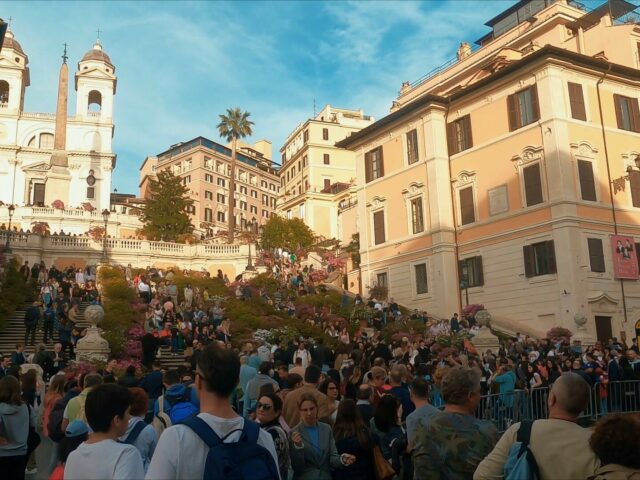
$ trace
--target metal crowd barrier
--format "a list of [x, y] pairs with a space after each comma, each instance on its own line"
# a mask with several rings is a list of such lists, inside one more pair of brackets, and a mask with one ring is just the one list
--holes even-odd
[[[516, 390], [506, 393], [491, 394], [482, 396], [476, 414], [476, 418], [492, 421], [500, 433], [504, 432], [511, 424], [527, 420], [543, 419], [548, 417], [547, 401], [550, 387], [541, 387], [528, 390]], [[610, 413], [640, 413], [640, 380], [631, 380], [603, 383], [596, 383], [591, 389], [587, 409], [580, 415], [580, 422], [585, 425], [592, 424], [599, 418]]]

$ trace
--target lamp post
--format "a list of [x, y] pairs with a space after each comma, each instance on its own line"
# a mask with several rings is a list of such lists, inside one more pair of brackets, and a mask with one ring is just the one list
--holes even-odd
[[468, 275], [468, 268], [467, 259], [464, 259], [462, 265], [462, 275], [461, 288], [464, 288], [465, 292], [466, 305], [469, 305], [469, 297], [468, 288], [469, 284]]
[[110, 214], [110, 212], [107, 208], [102, 211], [102, 214], [104, 221], [103, 247], [103, 251], [102, 260], [103, 263], [107, 263], [108, 259], [107, 254], [107, 232], [108, 222]]
[[10, 245], [11, 232], [12, 218], [13, 215], [15, 210], [15, 206], [12, 204], [8, 205], [9, 223], [7, 232], [6, 243], [4, 249], [4, 253], [9, 254], [13, 253], [12, 252]]
[[248, 237], [248, 263], [246, 269], [248, 271], [255, 271], [255, 268], [252, 263], [251, 250], [252, 240], [252, 236], [257, 226], [257, 222], [254, 216], [251, 221], [247, 222], [247, 229], [249, 233], [247, 239]]

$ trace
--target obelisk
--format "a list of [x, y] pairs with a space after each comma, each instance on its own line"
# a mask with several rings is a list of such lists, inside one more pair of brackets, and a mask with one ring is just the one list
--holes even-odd
[[68, 94], [68, 80], [67, 51], [65, 42], [63, 57], [62, 55], [63, 62], [60, 69], [55, 125], [54, 147], [50, 162], [51, 167], [47, 175], [45, 190], [45, 202], [46, 206], [51, 206], [54, 201], [60, 200], [64, 203], [65, 207], [68, 206], [70, 183], [71, 178], [68, 168], [68, 158], [66, 148], [67, 118]]

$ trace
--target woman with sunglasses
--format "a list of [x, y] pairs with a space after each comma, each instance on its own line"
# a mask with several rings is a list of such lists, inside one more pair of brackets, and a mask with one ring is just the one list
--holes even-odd
[[326, 395], [327, 399], [328, 409], [330, 413], [329, 418], [324, 418], [321, 420], [325, 421], [325, 420], [332, 424], [335, 422], [337, 414], [338, 406], [340, 402], [339, 397], [339, 384], [333, 379], [329, 378], [320, 384], [318, 390], [322, 393]]
[[289, 459], [289, 445], [287, 435], [280, 424], [280, 417], [283, 403], [278, 394], [271, 392], [261, 394], [256, 405], [256, 419], [263, 429], [271, 434], [277, 452], [280, 475], [283, 480], [288, 479]]
[[346, 453], [338, 454], [330, 426], [324, 423], [318, 422], [318, 407], [316, 398], [310, 394], [302, 394], [298, 403], [301, 420], [291, 431], [291, 440], [290, 451], [295, 480], [332, 480], [332, 469], [340, 468], [351, 465], [356, 461], [356, 456]]

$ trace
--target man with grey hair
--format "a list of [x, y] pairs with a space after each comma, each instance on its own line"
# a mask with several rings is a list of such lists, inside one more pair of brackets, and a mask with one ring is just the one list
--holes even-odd
[[[580, 426], [576, 423], [580, 414], [588, 407], [590, 388], [586, 381], [577, 374], [568, 372], [561, 375], [554, 383], [549, 393], [548, 402], [549, 415], [547, 419], [536, 420], [531, 427], [530, 442], [529, 447], [535, 458], [539, 471], [539, 480], [585, 478], [592, 476], [599, 465], [599, 460], [589, 446], [591, 431]], [[503, 435], [493, 450], [479, 465], [474, 475], [474, 479], [504, 479], [504, 469], [511, 447], [515, 442], [522, 423], [514, 423]]]
[[441, 391], [445, 404], [444, 411], [423, 419], [418, 420], [413, 437], [414, 443], [412, 455], [414, 460], [414, 480], [437, 478], [458, 479], [470, 479], [482, 459], [491, 452], [497, 440], [497, 430], [491, 422], [477, 419], [474, 415], [481, 398], [480, 374], [475, 370], [465, 367], [454, 367], [449, 370], [442, 380]]

